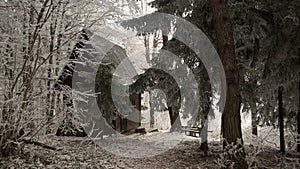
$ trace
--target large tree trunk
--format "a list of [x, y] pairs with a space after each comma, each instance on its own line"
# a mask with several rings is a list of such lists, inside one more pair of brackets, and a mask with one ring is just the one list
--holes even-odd
[[253, 103], [251, 106], [251, 112], [252, 126], [252, 135], [256, 136], [258, 135], [257, 124], [258, 126], [257, 117], [257, 110], [256, 103]]
[[[234, 45], [233, 32], [230, 18], [228, 12], [228, 0], [210, 0], [213, 16], [213, 23], [216, 36], [216, 41], [217, 49], [225, 70], [227, 87], [227, 94], [225, 106], [224, 111], [222, 115], [222, 132], [224, 140], [223, 145], [225, 149], [229, 143], [230, 144], [232, 143], [235, 145], [239, 144], [239, 139], [242, 144], [241, 118], [240, 115], [240, 99], [239, 80], [239, 76], [237, 66], [235, 59], [235, 50]], [[237, 153], [236, 156], [231, 156], [229, 158], [235, 163], [235, 167], [240, 169], [247, 168], [247, 163], [245, 160], [245, 154], [241, 144], [239, 146], [241, 149], [240, 153]]]
[[280, 132], [280, 152], [284, 153], [285, 152], [285, 148], [284, 131], [284, 122], [283, 105], [282, 96], [283, 88], [281, 85], [278, 89], [278, 104], [279, 118], [278, 120]]
[[258, 136], [257, 121], [257, 116], [256, 118], [257, 114], [256, 108], [255, 110], [254, 108], [251, 112], [252, 124], [252, 135]]
[[154, 128], [155, 123], [155, 119], [154, 114], [155, 113], [154, 108], [154, 103], [153, 105], [154, 97], [153, 93], [154, 95], [153, 91], [149, 91], [149, 98], [150, 112], [150, 128]]
[[209, 148], [208, 147], [208, 118], [208, 113], [210, 109], [211, 101], [210, 102], [211, 93], [206, 90], [211, 86], [207, 83], [209, 80], [206, 79], [209, 77], [205, 76], [204, 76], [203, 80], [208, 80], [206, 81], [207, 82], [201, 81], [204, 83], [200, 83], [205, 85], [206, 89], [202, 96], [204, 100], [202, 101], [203, 107], [202, 113], [203, 117], [201, 120], [201, 124], [202, 128], [201, 133], [201, 141], [200, 150], [204, 151], [205, 153], [206, 154]]
[[208, 137], [208, 123], [203, 123], [203, 126], [201, 132], [201, 144], [199, 149], [203, 151], [204, 151], [205, 154], [207, 154], [208, 149], [209, 151], [208, 143], [208, 139], [207, 141]]
[[[300, 152], [300, 70], [298, 76], [299, 83], [298, 90], [299, 90], [298, 101], [299, 105], [298, 103], [298, 109], [297, 124], [298, 131], [297, 142], [297, 152]], [[300, 47], [299, 49], [299, 57], [300, 55]]]
[[204, 71], [205, 69], [203, 65], [202, 66], [202, 72], [200, 78], [200, 85], [202, 86], [198, 86], [201, 88], [200, 103], [202, 105], [202, 109], [201, 114], [202, 115], [201, 124], [202, 128], [201, 133], [201, 141], [200, 150], [204, 151], [205, 155], [206, 154], [209, 148], [208, 147], [208, 114], [210, 110], [211, 102], [212, 93], [211, 92], [211, 85], [209, 81], [209, 77], [206, 71]]

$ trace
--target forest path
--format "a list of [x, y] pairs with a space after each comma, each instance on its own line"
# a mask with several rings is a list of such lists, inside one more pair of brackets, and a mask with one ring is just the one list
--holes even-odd
[[[216, 142], [209, 144], [210, 150], [206, 156], [199, 148], [199, 142], [195, 139], [191, 139], [185, 140], [178, 144], [174, 147], [160, 154], [151, 157], [133, 158], [118, 156], [105, 150], [100, 146], [92, 141], [83, 138], [65, 137], [48, 136], [40, 139], [43, 142], [54, 147], [60, 147], [64, 149], [58, 151], [54, 151], [31, 145], [26, 145], [23, 154], [13, 157], [2, 159], [0, 161], [0, 168], [105, 168], [134, 168], [138, 169], [145, 168], [177, 168], [220, 168], [216, 161], [221, 160], [222, 149], [220, 144]], [[298, 158], [289, 158], [281, 157], [276, 149], [268, 148], [264, 148], [263, 152], [258, 153], [255, 159], [258, 168], [296, 168], [300, 167]], [[246, 152], [253, 152], [253, 147], [246, 146]], [[133, 136], [141, 139], [148, 136]], [[151, 151], [149, 147], [145, 147], [145, 151]], [[121, 140], [126, 141], [123, 137]], [[126, 147], [126, 144], [122, 145]]]

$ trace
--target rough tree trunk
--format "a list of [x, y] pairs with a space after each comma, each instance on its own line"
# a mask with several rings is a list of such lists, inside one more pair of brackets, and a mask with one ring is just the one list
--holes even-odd
[[207, 141], [208, 137], [207, 138], [208, 134], [208, 123], [204, 123], [203, 126], [201, 133], [201, 142], [202, 142], [199, 149], [205, 152], [205, 155], [209, 149], [208, 144], [208, 139]]
[[222, 115], [222, 132], [224, 140], [223, 145], [225, 149], [229, 143], [230, 144], [239, 145], [240, 150], [235, 156], [230, 155], [229, 159], [235, 163], [234, 167], [240, 169], [247, 168], [247, 163], [245, 160], [245, 155], [243, 147], [239, 144], [238, 140], [242, 141], [241, 121], [240, 112], [240, 99], [239, 80], [239, 76], [237, 66], [235, 59], [235, 50], [234, 45], [233, 32], [231, 24], [231, 20], [228, 11], [228, 0], [219, 1], [221, 0], [210, 0], [213, 16], [213, 21], [214, 29], [216, 36], [216, 44], [219, 55], [223, 64], [226, 76], [227, 90], [227, 94], [225, 106], [224, 111]]
[[284, 131], [284, 120], [283, 107], [282, 96], [283, 88], [281, 85], [278, 89], [278, 100], [279, 108], [278, 106], [279, 116], [279, 120], [278, 118], [280, 133], [280, 152], [284, 153], [285, 152], [285, 148]]
[[254, 110], [251, 112], [252, 124], [252, 135], [258, 136], [257, 122], [257, 118], [256, 117], [257, 113], [256, 110]]
[[200, 79], [200, 83], [202, 91], [201, 94], [200, 99], [202, 106], [202, 113], [201, 111], [202, 117], [201, 124], [202, 128], [201, 135], [201, 141], [200, 150], [204, 151], [206, 154], [209, 148], [208, 147], [208, 114], [210, 110], [211, 103], [211, 99], [210, 99], [212, 95], [211, 90], [211, 85], [209, 81], [209, 77], [206, 71], [204, 71], [205, 69], [203, 66], [202, 73]]
[[[298, 111], [297, 122], [298, 130], [297, 145], [297, 152], [300, 152], [300, 70], [298, 76], [299, 80], [298, 78], [299, 84], [298, 88], [299, 92], [298, 90], [299, 93], [298, 98]], [[299, 49], [299, 57], [300, 55], [300, 47]]]
[[258, 135], [257, 124], [258, 126], [257, 117], [257, 112], [256, 103], [255, 103], [251, 105], [251, 112], [252, 126], [252, 135], [256, 136]]
[[154, 99], [153, 91], [149, 91], [149, 98], [150, 112], [150, 128], [154, 128], [155, 123], [155, 119], [154, 114], [155, 113], [154, 110], [153, 98]]

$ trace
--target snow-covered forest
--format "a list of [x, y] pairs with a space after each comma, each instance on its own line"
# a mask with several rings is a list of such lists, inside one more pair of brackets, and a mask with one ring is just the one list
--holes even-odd
[[300, 168], [300, 0], [267, 0], [263, 1], [247, 0], [74, 0], [1, 0], [0, 6], [0, 168], [238, 168]]

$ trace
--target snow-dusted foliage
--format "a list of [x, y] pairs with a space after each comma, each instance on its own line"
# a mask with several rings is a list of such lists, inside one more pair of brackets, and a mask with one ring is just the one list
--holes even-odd
[[59, 123], [67, 109], [63, 100], [65, 90], [55, 91], [53, 86], [63, 67], [66, 63], [69, 57], [74, 45], [78, 39], [78, 34], [83, 29], [95, 29], [109, 21], [118, 19], [124, 15], [122, 7], [128, 5], [129, 0], [121, 2], [116, 0], [90, 1], [85, 0], [81, 1], [59, 0], [32, 0], [10, 1], [0, 1], [1, 29], [0, 42], [0, 116], [0, 146], [1, 154], [13, 154], [18, 142], [22, 141], [23, 137], [35, 137], [36, 135], [54, 132], [55, 128], [51, 127], [53, 122]]

